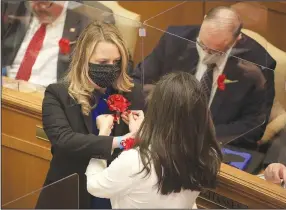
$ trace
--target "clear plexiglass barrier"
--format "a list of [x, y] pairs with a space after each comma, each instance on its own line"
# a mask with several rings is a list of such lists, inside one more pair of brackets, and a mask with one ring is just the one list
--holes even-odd
[[[186, 1], [176, 2], [170, 7], [150, 16], [141, 16], [120, 6], [120, 2], [109, 1], [105, 2], [92, 1], [81, 3], [74, 1], [45, 1], [41, 2], [17, 1], [2, 1], [2, 75], [14, 81], [4, 82], [2, 86], [24, 92], [43, 91], [49, 84], [62, 81], [71, 69], [70, 61], [87, 63], [91, 61], [85, 57], [92, 55], [92, 43], [87, 46], [81, 45], [81, 41], [85, 39], [79, 35], [88, 30], [88, 25], [95, 21], [108, 23], [117, 27], [125, 43], [128, 53], [128, 64], [122, 63], [122, 49], [117, 48], [118, 60], [121, 65], [121, 71], [127, 71], [128, 75], [143, 86], [144, 98], [150, 92], [156, 83], [163, 75], [176, 71], [184, 71], [193, 74], [201, 83], [205, 82], [204, 72], [212, 67], [208, 87], [209, 106], [215, 127], [217, 138], [221, 145], [224, 155], [224, 163], [255, 175], [261, 174], [268, 163], [277, 162], [285, 163], [285, 156], [275, 150], [276, 158], [271, 158], [268, 153], [273, 143], [280, 141], [286, 122], [285, 118], [280, 118], [284, 111], [282, 102], [285, 97], [285, 65], [286, 54], [268, 41], [264, 36], [268, 32], [269, 18], [268, 8], [261, 4], [246, 2], [227, 3], [239, 16], [228, 13], [217, 13], [210, 2], [205, 5], [201, 2]], [[35, 49], [29, 45], [32, 35], [42, 27], [41, 21], [47, 16], [48, 17], [41, 50], [27, 52], [27, 49]], [[25, 199], [36, 199], [40, 193], [38, 192], [2, 206], [14, 208], [14, 204], [19, 207], [22, 201], [24, 209]], [[34, 62], [30, 72], [23, 71], [23, 65], [30, 65]], [[281, 123], [273, 128], [273, 122], [279, 118]], [[214, 6], [221, 6], [227, 4], [223, 2], [217, 2]], [[76, 47], [90, 50], [77, 52]], [[212, 18], [222, 15], [220, 19]], [[100, 35], [93, 31], [95, 37]], [[30, 61], [29, 57], [37, 57]], [[53, 186], [61, 186], [60, 183]], [[27, 83], [35, 87], [30, 87]]]
[[2, 209], [79, 209], [79, 178], [78, 174], [73, 174], [55, 182], [47, 184], [47, 185], [40, 189], [37, 189], [29, 193], [9, 202], [2, 204]]

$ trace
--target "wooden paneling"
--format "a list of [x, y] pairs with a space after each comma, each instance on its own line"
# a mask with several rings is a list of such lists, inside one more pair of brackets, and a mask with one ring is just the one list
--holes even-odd
[[[41, 118], [41, 113], [42, 95], [33, 93], [23, 93], [5, 88], [3, 88], [2, 99], [2, 140], [1, 144], [2, 152], [2, 166], [1, 170], [2, 180], [2, 205], [17, 199], [42, 187], [49, 167], [49, 163], [51, 159], [50, 146], [49, 142], [36, 138], [36, 127], [42, 125]], [[35, 192], [26, 197], [18, 200], [7, 206], [3, 208], [34, 208], [39, 192]]]
[[[2, 205], [15, 200], [36, 190], [42, 188], [46, 174], [49, 167], [49, 161], [48, 161], [37, 156], [40, 151], [36, 146], [25, 143], [20, 143], [16, 140], [10, 139], [6, 136], [2, 134], [2, 141], [14, 141], [10, 146], [12, 147], [2, 145], [2, 168], [1, 172], [2, 178]], [[14, 207], [23, 208], [26, 206], [33, 207], [37, 199], [39, 191], [33, 193], [26, 198], [20, 199], [14, 203]], [[27, 204], [26, 201], [31, 199], [32, 197], [32, 203]], [[11, 206], [11, 204], [7, 206], [5, 207]], [[17, 147], [18, 149], [14, 148]]]
[[[41, 120], [31, 117], [31, 115], [25, 115], [24, 112], [11, 108], [7, 108], [5, 107], [2, 111], [2, 115], [3, 119], [7, 119], [2, 125], [3, 133], [5, 130], [5, 134], [11, 136], [28, 141], [35, 144], [39, 144], [43, 146], [44, 147], [48, 148], [50, 147], [50, 143], [46, 141], [37, 139], [36, 136], [36, 126], [42, 126], [42, 124]], [[14, 129], [17, 128], [19, 129]]]
[[[119, 4], [125, 8], [131, 11], [141, 15], [141, 21], [144, 22], [147, 36], [142, 39], [138, 39], [134, 55], [134, 60], [136, 64], [139, 62], [151, 52], [158, 42], [160, 38], [163, 34], [167, 27], [173, 25], [189, 25], [200, 24], [203, 18], [203, 2], [195, 1], [185, 3], [176, 7], [181, 2], [175, 1], [138, 1], [134, 2], [120, 1]], [[158, 15], [158, 14], [166, 10], [168, 11]], [[174, 8], [170, 10], [167, 9], [174, 7]], [[154, 17], [155, 15], [159, 16]]]
[[[249, 174], [227, 165], [223, 164], [222, 163], [221, 172], [219, 176], [219, 181], [217, 189], [214, 192], [218, 194], [226, 197], [253, 209], [268, 208], [286, 208], [286, 193], [285, 189], [261, 179], [253, 175]], [[236, 205], [232, 207], [237, 208]]]
[[[286, 4], [282, 4], [284, 5], [285, 13], [283, 13], [275, 11], [270, 10], [268, 13], [268, 20], [267, 29], [267, 33], [265, 37], [268, 40], [274, 45], [278, 48], [286, 52]], [[286, 72], [286, 67], [285, 70]]]

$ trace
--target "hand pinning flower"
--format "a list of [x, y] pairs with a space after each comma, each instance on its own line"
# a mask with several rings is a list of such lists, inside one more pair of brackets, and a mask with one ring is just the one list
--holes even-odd
[[238, 82], [238, 80], [233, 80], [235, 81], [229, 80], [227, 79], [225, 74], [222, 74], [218, 76], [217, 81], [217, 85], [218, 89], [224, 91], [226, 87], [226, 84]]

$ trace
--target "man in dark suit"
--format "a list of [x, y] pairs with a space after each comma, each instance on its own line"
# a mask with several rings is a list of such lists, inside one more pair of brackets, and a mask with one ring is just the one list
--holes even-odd
[[[218, 7], [211, 10], [205, 17], [201, 26], [177, 26], [169, 27], [151, 54], [135, 68], [133, 75], [134, 79], [138, 79], [144, 81], [144, 91], [149, 92], [153, 85], [163, 75], [173, 71], [186, 71], [192, 73], [201, 83], [206, 90], [207, 95], [218, 139], [223, 145], [232, 142], [232, 145], [253, 149], [257, 146], [256, 141], [260, 139], [264, 132], [273, 102], [275, 93], [274, 88], [274, 72], [272, 71], [276, 65], [275, 60], [255, 41], [246, 35], [241, 33], [242, 23], [237, 13], [229, 7]], [[218, 85], [217, 80], [223, 74], [229, 80], [233, 80], [233, 83]]]
[[[45, 86], [55, 82], [62, 78], [65, 73], [68, 69], [71, 53], [75, 47], [75, 43], [82, 30], [94, 19], [90, 19], [82, 14], [87, 9], [92, 10], [93, 8], [86, 6], [81, 3], [73, 1], [61, 1], [57, 2], [51, 1], [34, 1], [29, 2], [25, 1], [9, 2], [1, 1], [2, 11], [2, 64], [2, 71], [5, 69], [9, 77], [18, 79]], [[110, 22], [114, 22], [112, 11], [101, 4], [97, 3], [102, 10], [108, 15], [104, 17]], [[98, 14], [101, 10], [94, 9]], [[63, 43], [60, 45], [59, 43], [61, 39]]]

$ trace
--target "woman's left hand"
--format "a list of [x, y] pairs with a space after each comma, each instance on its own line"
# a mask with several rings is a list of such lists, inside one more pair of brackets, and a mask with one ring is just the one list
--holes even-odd
[[113, 115], [109, 115], [105, 114], [103, 115], [99, 115], [96, 119], [96, 124], [99, 131], [99, 135], [104, 135], [109, 136], [113, 127], [114, 123], [114, 117]]
[[[128, 125], [129, 125], [129, 115], [132, 114], [132, 110], [130, 114], [127, 112], [123, 112], [121, 115], [122, 120]], [[135, 120], [139, 117], [135, 115], [131, 115], [134, 117], [134, 121]], [[135, 111], [136, 112], [139, 110]]]

